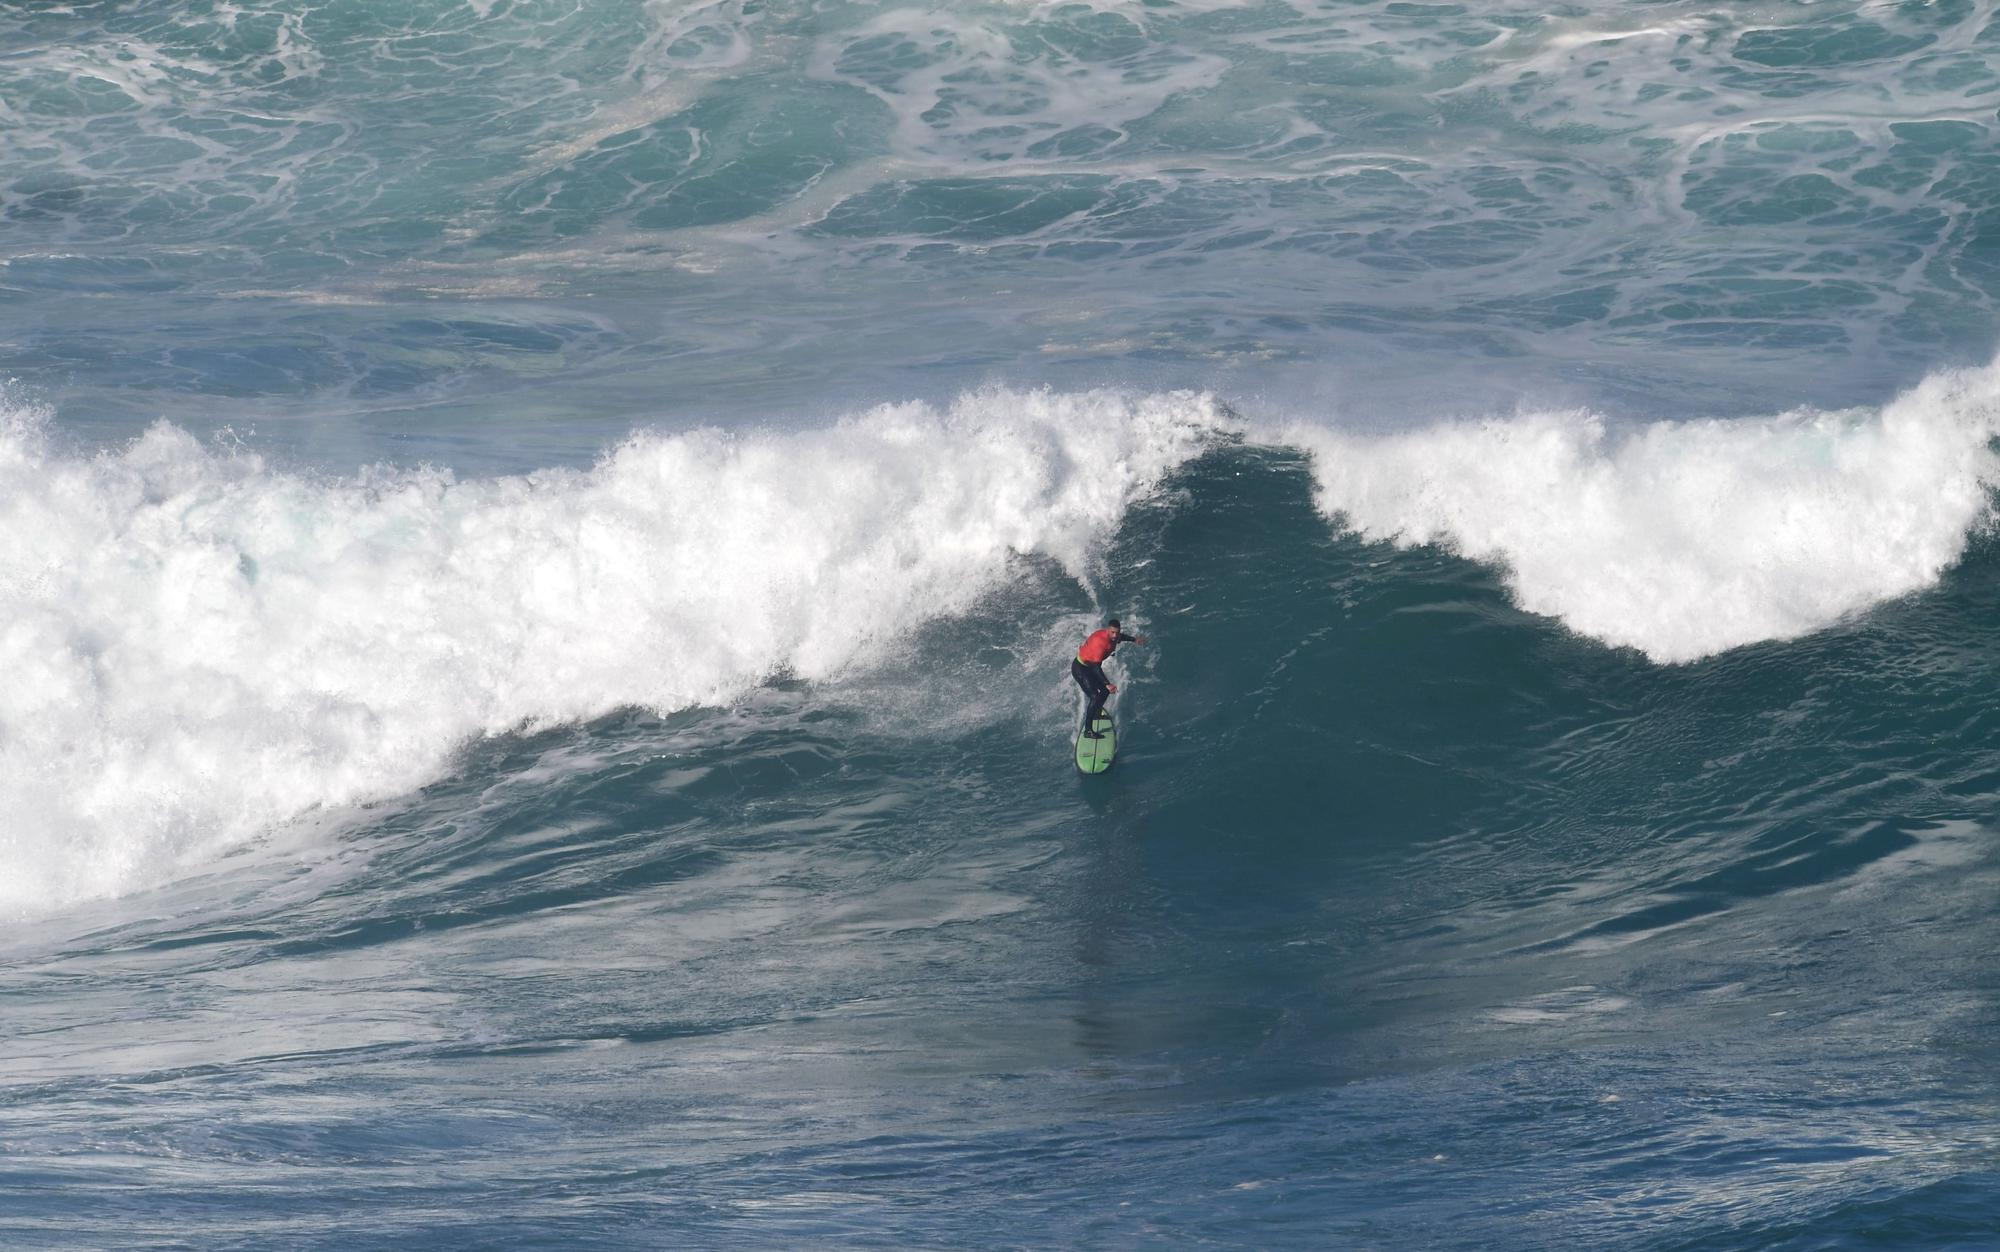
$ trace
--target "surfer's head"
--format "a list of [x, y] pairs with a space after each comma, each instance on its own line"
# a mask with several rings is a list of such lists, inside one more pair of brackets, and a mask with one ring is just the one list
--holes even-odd
[[1111, 629], [1119, 629], [1121, 625], [1120, 621], [1117, 617], [1108, 618], [1107, 626]]

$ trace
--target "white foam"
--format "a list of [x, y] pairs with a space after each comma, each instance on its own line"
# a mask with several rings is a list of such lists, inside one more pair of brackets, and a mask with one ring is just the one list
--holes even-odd
[[837, 675], [927, 619], [965, 608], [1007, 574], [1011, 552], [1047, 554], [1078, 574], [1130, 505], [1225, 421], [1207, 397], [982, 392], [941, 411], [917, 404], [884, 407], [825, 430], [797, 433], [639, 435], [589, 469], [462, 482], [443, 472], [377, 470], [337, 481], [298, 476], [161, 423], [125, 449], [88, 458], [60, 454], [29, 414], [0, 417], [0, 822], [0, 908], [14, 911], [142, 887], [315, 806], [357, 803], [404, 793], [438, 776], [468, 737], [585, 718], [631, 704], [666, 709], [728, 702], [780, 669], [811, 680]]
[[1594, 413], [1540, 412], [1372, 437], [1317, 428], [1294, 428], [1285, 437], [1314, 453], [1319, 507], [1370, 539], [1444, 546], [1471, 558], [1502, 565], [1518, 603], [1593, 638], [1639, 649], [1658, 662], [1685, 662], [1751, 642], [1800, 636], [1871, 605], [1929, 586], [1960, 556], [1970, 531], [1987, 521], [2000, 465], [1988, 443], [2000, 426], [2000, 366], [1938, 374], [1879, 411], [1799, 412], [1759, 419], [1665, 423], [1613, 433]]

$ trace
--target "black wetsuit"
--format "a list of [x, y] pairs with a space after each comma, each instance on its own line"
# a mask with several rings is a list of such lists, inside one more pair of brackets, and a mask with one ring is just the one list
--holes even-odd
[[[1088, 662], [1079, 657], [1073, 659], [1071, 667], [1072, 676], [1085, 693], [1090, 702], [1082, 722], [1085, 733], [1089, 733], [1111, 692], [1111, 686], [1102, 668], [1102, 661]], [[1136, 641], [1136, 637], [1119, 631], [1110, 642], [1110, 649], [1104, 654], [1107, 660], [1119, 643]]]

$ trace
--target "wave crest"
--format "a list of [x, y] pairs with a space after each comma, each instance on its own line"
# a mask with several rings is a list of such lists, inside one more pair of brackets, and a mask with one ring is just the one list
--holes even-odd
[[2000, 365], [1937, 374], [1879, 411], [1796, 412], [1760, 419], [1670, 422], [1615, 432], [1591, 412], [1540, 412], [1374, 437], [1300, 426], [1283, 436], [1313, 454], [1318, 508], [1369, 539], [1444, 547], [1504, 567], [1517, 603], [1597, 640], [1638, 649], [1657, 662], [1685, 662], [1751, 642], [1798, 637], [1870, 605], [1929, 586], [1961, 555], [1969, 532], [1988, 520], [2000, 463], [1989, 443], [2000, 428]]

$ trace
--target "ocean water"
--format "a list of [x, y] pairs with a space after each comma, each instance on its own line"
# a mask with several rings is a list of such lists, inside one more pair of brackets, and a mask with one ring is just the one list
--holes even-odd
[[[39, 1249], [870, 1247], [1884, 1249], [2000, 1246], [2000, 452], [2000, 6], [1990, 0], [850, 2], [842, 0], [16, 0], [0, 14], [0, 1245]], [[1121, 760], [1101, 779], [1074, 773], [1071, 650], [1109, 614], [1149, 638], [1116, 657]]]

